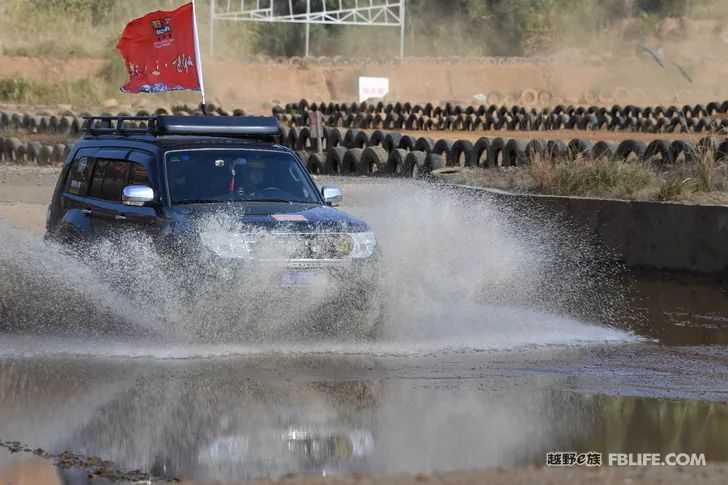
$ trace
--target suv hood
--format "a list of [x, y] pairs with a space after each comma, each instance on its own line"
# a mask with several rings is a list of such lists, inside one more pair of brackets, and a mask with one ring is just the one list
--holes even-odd
[[368, 225], [363, 221], [331, 207], [322, 205], [256, 202], [232, 202], [234, 203], [176, 205], [169, 210], [173, 219], [187, 219], [191, 222], [199, 224], [209, 221], [217, 221], [221, 223], [234, 225], [238, 223], [260, 230], [267, 230], [272, 231], [281, 230], [299, 232], [324, 231], [347, 232], [362, 232], [370, 230]]

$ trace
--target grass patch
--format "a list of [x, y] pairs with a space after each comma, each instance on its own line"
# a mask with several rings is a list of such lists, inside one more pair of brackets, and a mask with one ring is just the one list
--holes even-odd
[[557, 161], [539, 160], [529, 166], [529, 171], [534, 183], [534, 189], [542, 193], [561, 195], [610, 197], [617, 198], [643, 198], [647, 197], [653, 181], [652, 173], [643, 164], [604, 160], [591, 160], [578, 159]]
[[682, 161], [669, 166], [660, 166], [647, 161], [586, 160], [580, 158], [576, 160], [562, 159], [539, 159], [526, 166], [489, 169], [475, 168], [465, 169], [453, 174], [438, 176], [447, 182], [495, 188], [520, 192], [567, 196], [600, 197], [630, 200], [675, 201], [699, 203], [728, 204], [728, 162], [715, 160], [713, 151], [704, 151], [688, 161]]
[[26, 78], [22, 76], [16, 76], [12, 78], [0, 80], [0, 101], [27, 104], [64, 103], [75, 104], [86, 106], [96, 104], [110, 95], [108, 84], [96, 78], [73, 81], [67, 81], [55, 83], [46, 83]]

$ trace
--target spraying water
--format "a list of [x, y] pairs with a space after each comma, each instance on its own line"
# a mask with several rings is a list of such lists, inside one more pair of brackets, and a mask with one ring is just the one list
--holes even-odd
[[[599, 324], [622, 311], [622, 301], [608, 274], [582, 262], [595, 259], [589, 248], [581, 246], [562, 224], [414, 182], [372, 180], [353, 183], [348, 180], [346, 210], [369, 221], [377, 236], [383, 256], [376, 290], [378, 306], [352, 314], [357, 294], [343, 294], [331, 284], [294, 296], [273, 277], [276, 267], [252, 268], [249, 277], [231, 282], [212, 277], [193, 287], [187, 283], [202, 269], [193, 265], [181, 268], [167, 255], [157, 253], [151, 239], [136, 233], [112, 242], [103, 242], [83, 250], [68, 250], [0, 221], [0, 320], [3, 326], [26, 336], [3, 340], [1, 354], [51, 352], [176, 357], [278, 352], [318, 352], [400, 354], [446, 351], [500, 350], [537, 345], [569, 345], [587, 342], [624, 341], [632, 338], [629, 334]], [[375, 343], [353, 340], [351, 330], [365, 318], [383, 318], [385, 335]], [[37, 336], [53, 336], [52, 343], [43, 345]]]

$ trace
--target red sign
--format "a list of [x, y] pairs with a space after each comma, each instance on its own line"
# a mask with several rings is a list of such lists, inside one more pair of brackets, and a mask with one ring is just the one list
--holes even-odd
[[156, 11], [134, 20], [127, 24], [116, 47], [124, 58], [129, 75], [129, 82], [122, 87], [122, 91], [135, 93], [144, 92], [158, 92], [176, 90], [201, 90], [201, 84], [198, 74], [198, 61], [196, 53], [196, 36], [193, 4], [189, 3], [173, 11]]

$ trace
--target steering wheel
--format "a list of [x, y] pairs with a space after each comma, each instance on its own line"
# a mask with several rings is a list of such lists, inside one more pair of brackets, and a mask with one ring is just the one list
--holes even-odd
[[[286, 198], [291, 199], [295, 198], [293, 195], [279, 188], [275, 187], [269, 187], [247, 194], [252, 197], [261, 196], [268, 192], [275, 192], [282, 194], [284, 196], [279, 198]], [[259, 197], [262, 198], [264, 197]]]

